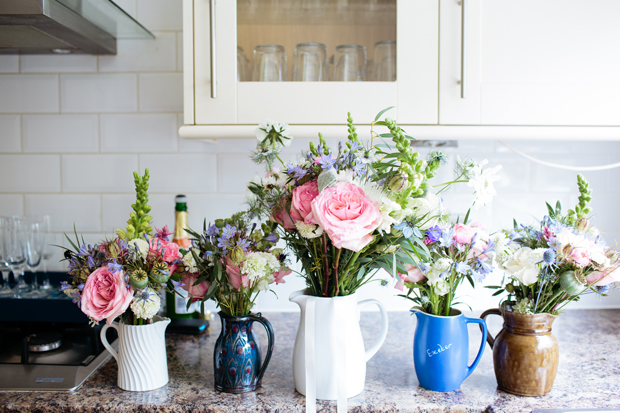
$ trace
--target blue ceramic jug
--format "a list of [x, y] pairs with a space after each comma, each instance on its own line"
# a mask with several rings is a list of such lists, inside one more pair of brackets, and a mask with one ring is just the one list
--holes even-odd
[[[273, 351], [274, 341], [274, 335], [270, 322], [259, 314], [251, 314], [244, 316], [229, 316], [220, 311], [219, 313], [222, 324], [221, 332], [215, 343], [214, 356], [215, 388], [219, 391], [230, 393], [242, 393], [253, 391], [260, 386], [262, 377], [269, 363]], [[263, 325], [267, 331], [268, 341], [268, 346], [265, 359], [261, 367], [261, 354], [259, 342], [253, 330], [253, 325], [255, 321]]]
[[[463, 381], [473, 372], [480, 360], [484, 351], [487, 328], [484, 320], [465, 317], [460, 311], [452, 309], [452, 316], [436, 316], [414, 309], [417, 319], [413, 348], [415, 369], [420, 385], [429, 390], [446, 392], [458, 389]], [[475, 323], [480, 324], [483, 330], [480, 349], [472, 365], [468, 367], [468, 358], [469, 344], [467, 323]]]

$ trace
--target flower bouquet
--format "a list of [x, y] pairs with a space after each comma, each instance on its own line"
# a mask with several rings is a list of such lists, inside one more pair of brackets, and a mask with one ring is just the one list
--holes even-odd
[[[69, 282], [63, 282], [61, 290], [73, 300], [89, 318], [93, 325], [106, 318], [107, 324], [101, 331], [102, 342], [119, 363], [118, 387], [128, 390], [149, 390], [163, 386], [168, 380], [164, 335], [165, 329], [170, 320], [156, 315], [160, 309], [163, 290], [174, 291], [175, 285], [170, 278], [180, 262], [181, 255], [177, 246], [166, 239], [167, 228], [155, 233], [150, 225], [151, 220], [147, 194], [149, 173], [147, 168], [143, 177], [134, 172], [137, 199], [125, 230], [119, 229], [115, 238], [92, 245], [87, 245], [76, 235], [75, 243], [67, 237], [73, 249], [65, 249], [65, 257], [69, 264], [68, 272], [71, 278]], [[119, 330], [119, 354], [107, 342], [105, 332], [109, 326]], [[131, 357], [135, 353], [139, 353], [142, 361]], [[113, 321], [120, 316], [120, 324]]]
[[513, 230], [500, 233], [503, 240], [496, 243], [497, 261], [511, 278], [506, 285], [489, 287], [497, 290], [495, 296], [507, 291], [508, 296], [499, 309], [492, 309], [485, 312], [482, 317], [492, 314], [503, 316], [507, 328], [501, 331], [495, 339], [488, 339], [493, 349], [496, 376], [499, 388], [512, 393], [528, 396], [542, 396], [551, 390], [558, 367], [558, 343], [551, 333], [551, 325], [566, 305], [579, 299], [581, 295], [589, 291], [604, 296], [614, 284], [620, 281], [620, 255], [617, 250], [609, 248], [589, 220], [591, 193], [584, 177], [578, 174], [579, 201], [575, 208], [563, 215], [559, 201], [554, 207], [547, 204], [549, 214], [537, 225], [519, 225], [515, 221]]
[[[216, 220], [213, 225], [205, 225], [201, 233], [187, 229], [192, 238], [192, 247], [183, 253], [184, 270], [179, 272], [182, 287], [188, 291], [188, 306], [195, 301], [214, 300], [219, 308], [222, 327], [220, 335], [216, 341], [214, 361], [215, 365], [215, 386], [218, 391], [241, 393], [255, 390], [259, 385], [273, 350], [273, 332], [270, 324], [263, 316], [250, 313], [259, 292], [269, 290], [272, 283], [284, 283], [283, 277], [291, 273], [286, 264], [286, 256], [280, 248], [274, 248], [279, 238], [273, 231], [274, 223], [267, 223], [258, 228], [256, 224], [250, 224], [245, 213], [238, 213], [225, 220]], [[268, 333], [269, 344], [265, 360], [261, 367], [260, 345], [253, 332], [252, 325], [255, 321], [264, 325]]]

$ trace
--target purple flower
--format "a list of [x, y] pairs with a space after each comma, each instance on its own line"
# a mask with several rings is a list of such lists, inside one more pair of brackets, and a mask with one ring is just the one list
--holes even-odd
[[350, 152], [354, 152], [357, 150], [362, 149], [362, 147], [358, 142], [353, 140], [354, 141], [349, 141], [350, 143]]
[[456, 263], [455, 268], [456, 271], [461, 274], [466, 275], [472, 269], [471, 266], [464, 262], [458, 262], [460, 263]]
[[85, 257], [90, 255], [90, 251], [91, 247], [90, 245], [83, 244], [79, 249], [77, 253], [78, 256]]
[[237, 246], [241, 247], [244, 252], [247, 252], [247, 248], [250, 246], [250, 242], [247, 239], [243, 238], [237, 243]]
[[87, 260], [87, 264], [91, 270], [92, 269], [96, 266], [96, 265], [94, 260], [92, 256], [88, 256]]
[[156, 233], [157, 231], [156, 237], [163, 239], [164, 239], [167, 241], [168, 241], [168, 237], [174, 233], [169, 231], [168, 230], [168, 226], [166, 225], [161, 229], [157, 229], [159, 228], [155, 227]]
[[108, 263], [108, 269], [111, 273], [115, 273], [122, 270], [122, 265], [117, 263], [116, 259], [114, 258], [112, 263]]
[[72, 288], [72, 287], [69, 283], [65, 281], [61, 281], [61, 286], [60, 291], [64, 291], [63, 292], [68, 289]]
[[332, 168], [336, 161], [331, 154], [322, 154], [318, 159], [318, 163], [321, 165], [322, 169], [326, 170]]
[[179, 281], [176, 281], [172, 279], [168, 280], [171, 281], [173, 285], [175, 290], [185, 285], [185, 284]]
[[222, 229], [222, 237], [226, 239], [230, 239], [230, 238], [234, 237], [237, 231], [237, 228], [229, 224], [225, 224], [227, 225]]
[[409, 239], [414, 235], [419, 238], [422, 238], [422, 235], [417, 227], [415, 227], [415, 224], [406, 220], [404, 220], [399, 224], [394, 226], [394, 229], [398, 229], [402, 231], [403, 235], [406, 239]]
[[426, 236], [430, 241], [435, 242], [439, 241], [440, 237], [441, 237], [442, 231], [440, 227], [436, 225], [426, 230]]
[[296, 165], [288, 168], [287, 173], [290, 174], [294, 174], [295, 179], [300, 179], [304, 177], [306, 175], [307, 171], [303, 169], [300, 165]]
[[206, 232], [206, 235], [209, 236], [215, 236], [219, 235], [219, 230], [216, 225], [212, 225], [210, 226], [209, 226]]
[[276, 233], [272, 233], [268, 236], [263, 238], [262, 240], [265, 241], [272, 243], [276, 243], [279, 239], [279, 238]]
[[441, 247], [450, 247], [454, 242], [454, 238], [453, 240], [454, 234], [454, 230], [451, 226], [448, 230], [442, 232], [439, 242]]

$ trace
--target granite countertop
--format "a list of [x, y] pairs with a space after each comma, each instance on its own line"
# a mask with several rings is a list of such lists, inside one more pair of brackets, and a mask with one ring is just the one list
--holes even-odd
[[[445, 393], [429, 391], [419, 387], [412, 360], [412, 344], [416, 318], [401, 312], [389, 314], [389, 332], [385, 344], [368, 363], [365, 391], [348, 401], [349, 412], [489, 412], [498, 413], [529, 412], [535, 409], [568, 408], [577, 409], [620, 408], [620, 310], [580, 310], [566, 312], [554, 324], [553, 331], [559, 343], [560, 351], [559, 369], [553, 390], [544, 397], [533, 398], [514, 396], [497, 389], [492, 363], [492, 353], [488, 345], [479, 365], [472, 375], [464, 381], [459, 390]], [[0, 393], [0, 411], [39, 412], [257, 412], [305, 412], [305, 398], [295, 391], [292, 376], [292, 350], [299, 317], [297, 313], [263, 313], [271, 321], [276, 335], [275, 349], [271, 363], [263, 379], [263, 386], [255, 392], [239, 395], [219, 393], [214, 390], [213, 365], [213, 347], [220, 329], [219, 320], [212, 322], [213, 329], [210, 333], [197, 336], [167, 335], [167, 346], [170, 381], [164, 388], [148, 392], [125, 392], [116, 387], [117, 363], [112, 358], [76, 392], [68, 393], [56, 392]], [[361, 324], [367, 347], [372, 343], [379, 329], [379, 313], [362, 313]], [[471, 361], [477, 350], [481, 337], [477, 325], [469, 329]], [[336, 412], [335, 402], [317, 401], [317, 411]], [[501, 328], [501, 318], [492, 315], [489, 319], [489, 328], [495, 334]], [[261, 342], [267, 336], [260, 332]]]

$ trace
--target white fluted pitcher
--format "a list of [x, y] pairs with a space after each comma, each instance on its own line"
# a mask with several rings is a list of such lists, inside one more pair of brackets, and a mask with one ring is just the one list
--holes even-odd
[[[364, 389], [366, 373], [366, 363], [379, 349], [387, 336], [388, 322], [386, 310], [378, 300], [370, 299], [357, 302], [357, 293], [346, 296], [329, 298], [310, 296], [306, 290], [291, 293], [289, 300], [299, 305], [301, 310], [300, 323], [294, 346], [293, 357], [293, 372], [296, 391], [306, 396], [306, 411], [316, 411], [316, 399], [337, 400], [338, 412], [346, 412], [347, 398], [358, 395]], [[360, 308], [369, 304], [375, 304], [380, 308], [382, 322], [378, 338], [368, 350], [365, 349], [359, 322]]]
[[[165, 330], [170, 322], [169, 318], [154, 316], [151, 324], [137, 326], [114, 322], [110, 325], [105, 324], [100, 333], [102, 342], [105, 347], [118, 362], [118, 385], [121, 389], [131, 391], [147, 391], [159, 388], [167, 384], [169, 379], [168, 374], [165, 341]], [[118, 353], [111, 347], [106, 338], [106, 332], [109, 327], [116, 329], [119, 337]]]

